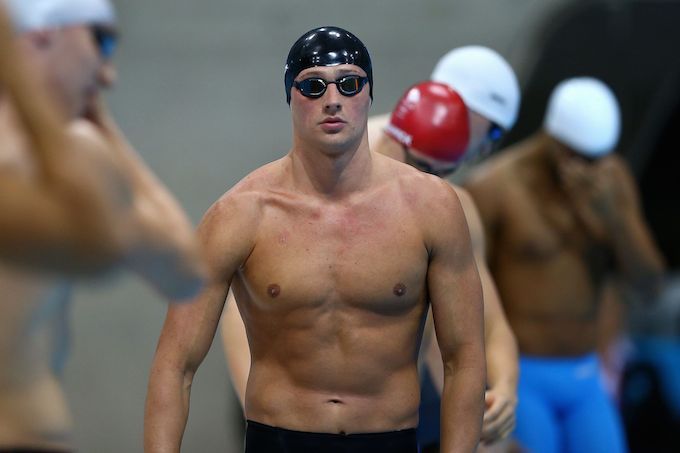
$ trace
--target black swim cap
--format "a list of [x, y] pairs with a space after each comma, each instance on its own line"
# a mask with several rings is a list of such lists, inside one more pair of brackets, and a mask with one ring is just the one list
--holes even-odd
[[287, 103], [290, 104], [292, 87], [294, 80], [301, 71], [308, 68], [318, 66], [331, 66], [343, 64], [352, 64], [360, 67], [366, 72], [370, 86], [370, 95], [373, 99], [373, 85], [372, 68], [370, 56], [365, 46], [355, 35], [341, 28], [332, 26], [326, 26], [313, 29], [303, 35], [294, 43], [289, 52], [286, 62], [284, 79], [287, 99]]

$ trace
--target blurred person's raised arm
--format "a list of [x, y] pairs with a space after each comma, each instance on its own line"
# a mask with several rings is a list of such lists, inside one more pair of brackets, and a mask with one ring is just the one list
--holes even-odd
[[205, 268], [191, 222], [178, 202], [164, 184], [153, 173], [130, 144], [107, 110], [102, 100], [98, 98], [91, 103], [85, 119], [97, 128], [110, 149], [111, 156], [118, 161], [130, 185], [132, 199], [127, 225], [127, 232], [131, 246], [126, 258], [127, 267], [141, 276], [168, 299], [179, 299], [191, 297], [199, 291], [205, 279]]
[[565, 166], [561, 174], [571, 201], [581, 221], [595, 239], [610, 247], [613, 253], [616, 268], [625, 283], [644, 299], [653, 299], [660, 288], [661, 280], [665, 265], [644, 218], [635, 181], [626, 164], [619, 156], [612, 154], [590, 164], [584, 164], [578, 161], [570, 162], [570, 166]]
[[619, 173], [619, 179], [621, 186], [622, 197], [620, 217], [614, 220], [612, 228], [612, 241], [614, 245], [616, 257], [619, 267], [633, 287], [643, 294], [648, 294], [653, 297], [660, 291], [662, 274], [665, 270], [665, 262], [654, 240], [643, 215], [637, 187], [634, 179], [627, 166], [617, 158], [614, 171]]
[[9, 18], [4, 4], [0, 1], [0, 94], [10, 99], [21, 124], [25, 130], [31, 153], [35, 156], [35, 160], [42, 175], [47, 178], [53, 177], [52, 170], [58, 163], [59, 154], [67, 145], [64, 127], [66, 123], [64, 118], [60, 117], [55, 106], [50, 100], [50, 96], [44, 84], [38, 82], [38, 77], [29, 69], [19, 53], [14, 28]]
[[28, 70], [17, 48], [16, 38], [5, 8], [0, 3], [0, 97], [16, 117], [28, 147], [26, 156], [34, 164], [36, 176], [29, 179], [10, 166], [1, 168], [0, 189], [0, 231], [0, 255], [6, 259], [37, 268], [75, 274], [88, 274], [106, 269], [121, 258], [125, 240], [108, 221], [109, 201], [121, 192], [113, 193], [102, 182], [118, 184], [115, 166], [99, 155], [78, 153], [83, 143], [71, 141], [66, 131], [65, 120], [61, 118], [46, 89], [35, 74]]

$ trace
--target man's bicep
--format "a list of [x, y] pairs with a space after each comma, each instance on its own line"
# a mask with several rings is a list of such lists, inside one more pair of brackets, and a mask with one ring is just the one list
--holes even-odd
[[227, 194], [210, 207], [201, 221], [197, 229], [197, 237], [211, 275], [212, 279], [230, 282], [233, 275], [236, 271], [245, 261], [254, 247], [256, 235], [259, 223], [259, 212], [256, 206], [256, 201], [246, 197], [232, 196]]
[[219, 201], [209, 209], [198, 228], [197, 233], [209, 266], [210, 282], [200, 294], [188, 304], [175, 304], [170, 306], [161, 338], [161, 342], [166, 338], [182, 350], [189, 367], [197, 367], [209, 349], [215, 335], [233, 275], [243, 263], [251, 250], [254, 240], [255, 223], [252, 209], [239, 209], [238, 204], [228, 199]]
[[452, 269], [444, 269], [433, 263], [428, 277], [428, 284], [436, 336], [442, 355], [446, 359], [448, 355], [453, 354], [461, 344], [482, 341], [483, 333], [483, 316], [482, 293], [479, 277], [473, 260], [469, 260], [466, 266], [456, 271]]
[[471, 245], [470, 237], [464, 214], [456, 198], [451, 209], [444, 217], [435, 235], [428, 274], [428, 290], [432, 307], [436, 335], [443, 356], [453, 353], [457, 347], [464, 343], [481, 341], [483, 333], [483, 323], [482, 289]]

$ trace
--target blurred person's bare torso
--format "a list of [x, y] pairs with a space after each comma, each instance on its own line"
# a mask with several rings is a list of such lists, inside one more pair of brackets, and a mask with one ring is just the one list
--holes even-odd
[[610, 250], [593, 239], [582, 223], [542, 153], [529, 144], [509, 151], [495, 160], [492, 179], [502, 188], [495, 191], [501, 199], [494, 201], [499, 210], [497, 225], [489, 233], [493, 250], [489, 263], [510, 323], [517, 337], [522, 354], [545, 356], [569, 356], [585, 354], [593, 351], [596, 344], [598, 304], [605, 277], [612, 264]]
[[[70, 287], [68, 283], [54, 275], [35, 272], [0, 261], [0, 448], [69, 448], [72, 423], [71, 416], [58, 375], [66, 355], [68, 343], [68, 329], [67, 322]], [[0, 107], [0, 177], [10, 174], [14, 177], [34, 178], [34, 167], [25, 149], [25, 142], [5, 110]]]

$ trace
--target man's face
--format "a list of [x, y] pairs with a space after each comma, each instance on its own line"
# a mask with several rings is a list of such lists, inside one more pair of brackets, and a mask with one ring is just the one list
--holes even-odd
[[[106, 29], [100, 26], [82, 25], [75, 25], [44, 32], [44, 41], [39, 50], [40, 63], [43, 67], [50, 89], [57, 95], [57, 99], [64, 112], [70, 118], [75, 118], [84, 115], [94, 99], [101, 89], [111, 86], [115, 81], [115, 70], [109, 55], [103, 54], [100, 45], [101, 33], [105, 33]], [[108, 32], [115, 33], [110, 28]]]
[[[335, 83], [328, 83], [325, 92], [318, 98], [305, 97], [295, 85], [291, 91], [291, 108], [293, 125], [294, 141], [309, 144], [331, 154], [341, 153], [349, 148], [358, 146], [365, 134], [370, 104], [370, 96], [368, 83], [356, 94], [352, 96], [342, 95]], [[359, 67], [354, 65], [345, 64], [334, 66], [307, 68], [296, 77], [295, 81], [300, 82], [310, 78], [318, 78], [328, 82], [334, 82], [346, 76], [355, 76], [366, 77], [366, 73]]]

